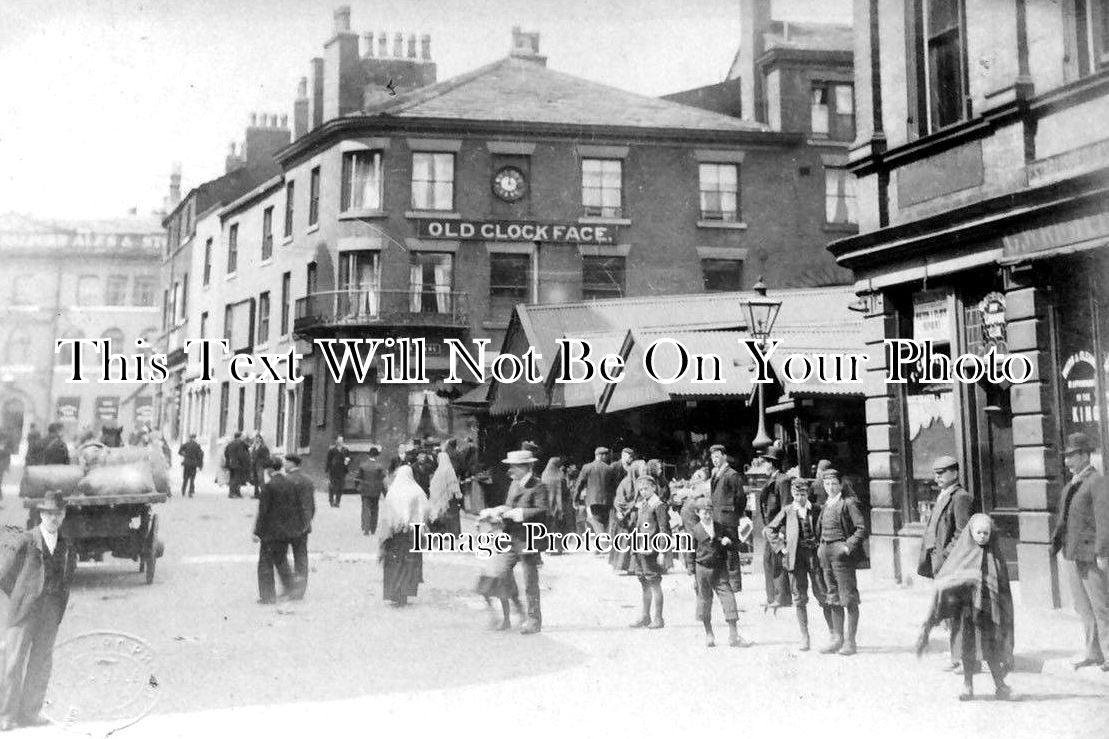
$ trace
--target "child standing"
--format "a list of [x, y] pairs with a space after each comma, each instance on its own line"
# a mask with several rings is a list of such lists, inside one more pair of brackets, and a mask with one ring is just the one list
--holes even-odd
[[658, 533], [670, 534], [669, 509], [659, 495], [659, 485], [652, 476], [644, 475], [635, 479], [634, 488], [636, 499], [629, 522], [631, 533], [641, 541], [635, 544], [632, 571], [638, 578], [641, 588], [643, 610], [641, 618], [632, 624], [632, 628], [646, 627], [652, 629], [664, 628], [663, 610], [662, 573], [661, 552], [654, 548], [651, 539]]
[[699, 521], [691, 528], [696, 550], [686, 569], [694, 578], [697, 601], [696, 616], [704, 625], [707, 647], [715, 647], [715, 638], [711, 623], [712, 604], [714, 592], [720, 600], [729, 629], [729, 645], [735, 647], [748, 647], [753, 645], [740, 635], [737, 628], [738, 612], [735, 596], [729, 581], [727, 565], [727, 550], [737, 545], [728, 538], [723, 536], [713, 522], [713, 512], [711, 500], [700, 497], [693, 506]]
[[[484, 560], [480, 575], [475, 590], [484, 597], [488, 609], [492, 607], [492, 598], [498, 598], [501, 606], [501, 617], [492, 621], [491, 627], [495, 630], [506, 631], [511, 629], [510, 612], [510, 604], [514, 606], [518, 614], [522, 614], [523, 610], [519, 597], [519, 590], [510, 566], [511, 562], [507, 553], [494, 552]], [[502, 515], [507, 508], [503, 506], [483, 510], [479, 513], [478, 524], [481, 529], [495, 534], [504, 530]]]
[[917, 655], [921, 655], [926, 647], [931, 629], [945, 618], [953, 617], [961, 620], [964, 689], [959, 699], [965, 701], [974, 700], [973, 676], [979, 663], [979, 652], [988, 665], [994, 681], [996, 699], [1009, 700], [1012, 691], [1003, 680], [1013, 665], [1014, 611], [1007, 567], [999, 545], [997, 532], [990, 516], [981, 513], [972, 516], [935, 578], [935, 593], [930, 611], [917, 642]]

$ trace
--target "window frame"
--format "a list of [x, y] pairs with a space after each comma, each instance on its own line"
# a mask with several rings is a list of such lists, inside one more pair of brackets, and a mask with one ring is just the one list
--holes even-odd
[[[591, 157], [581, 157], [581, 206], [586, 217], [617, 218], [624, 218], [624, 160], [619, 158]], [[604, 185], [606, 165], [614, 165], [618, 169], [619, 179], [619, 185], [615, 190], [618, 195], [619, 206], [604, 205], [606, 191], [610, 192], [615, 189]], [[587, 164], [599, 163], [597, 186], [592, 185], [587, 182]], [[594, 190], [599, 194], [600, 204], [594, 205], [586, 202], [586, 193]]]
[[[921, 135], [928, 135], [970, 119], [972, 115], [972, 105], [969, 89], [969, 75], [966, 32], [966, 19], [965, 0], [916, 0], [915, 24], [917, 33], [915, 41], [917, 100], [917, 118], [921, 121], [920, 130]], [[939, 103], [947, 100], [936, 95], [938, 63], [934, 59], [933, 50], [940, 48], [939, 38], [952, 35], [956, 37], [953, 47], [958, 56], [956, 63], [957, 85], [957, 97], [954, 101], [955, 115], [951, 120], [939, 120]], [[954, 24], [933, 33], [930, 28], [930, 9], [938, 2], [949, 2], [955, 5], [953, 16]]]
[[128, 289], [130, 281], [128, 275], [124, 274], [111, 274], [106, 277], [105, 284], [105, 305], [110, 306], [127, 306]]
[[[101, 281], [99, 275], [91, 274], [81, 274], [77, 280], [76, 301], [78, 306], [98, 306], [103, 304], [104, 294], [103, 296]], [[93, 287], [83, 287], [90, 284]]]
[[[341, 212], [360, 211], [379, 211], [383, 209], [384, 195], [384, 152], [379, 149], [359, 149], [342, 153]], [[355, 194], [364, 195], [364, 188], [356, 188], [355, 175], [357, 174], [356, 161], [361, 158], [369, 156], [371, 160], [371, 168], [375, 174], [376, 180], [375, 194], [376, 202], [368, 204], [363, 202], [354, 205]]]
[[[626, 296], [626, 289], [627, 261], [624, 255], [592, 255], [584, 254], [580, 256], [582, 269], [581, 300], [597, 300], [621, 298]], [[598, 282], [586, 283], [587, 271], [587, 265], [603, 265], [609, 262], [618, 262], [620, 270], [620, 285], [615, 285], [612, 281], [608, 283]]]
[[210, 284], [212, 272], [212, 263], [214, 240], [211, 236], [205, 242], [203, 269], [202, 274], [202, 281], [204, 288]]
[[262, 220], [262, 233], [261, 256], [261, 261], [265, 262], [272, 259], [273, 255], [273, 233], [272, 231], [274, 207], [272, 205], [263, 209]]
[[317, 225], [319, 221], [320, 189], [321, 169], [318, 165], [310, 171], [309, 203], [308, 226], [311, 227]]
[[258, 300], [258, 315], [256, 331], [256, 345], [265, 345], [269, 339], [271, 301], [270, 290], [260, 292]]
[[291, 272], [286, 271], [282, 276], [281, 301], [280, 335], [285, 336], [289, 333], [291, 302]]
[[228, 242], [226, 272], [229, 277], [237, 273], [238, 239], [239, 225], [240, 223], [236, 222], [229, 225], [228, 232]]
[[[741, 185], [742, 167], [739, 162], [719, 162], [703, 161], [698, 163], [698, 173], [700, 220], [705, 221], [715, 221], [727, 223], [737, 223], [742, 221]], [[733, 168], [735, 172], [735, 209], [730, 218], [728, 212], [722, 209], [719, 211], [705, 210], [705, 203], [706, 194], [714, 193], [721, 196], [721, 203], [723, 207], [723, 196], [727, 191], [719, 188], [720, 181], [719, 172], [725, 167]], [[718, 190], [706, 190], [704, 173], [706, 167], [716, 167], [718, 173], [717, 178]]]
[[[702, 283], [703, 291], [707, 293], [724, 292], [732, 292], [742, 290], [744, 259], [732, 259], [717, 257], [701, 257]], [[737, 278], [735, 287], [710, 287], [709, 282], [709, 271], [705, 269], [710, 263], [720, 265], [730, 265], [736, 270]]]
[[295, 183], [293, 180], [286, 183], [285, 192], [285, 206], [283, 236], [286, 238], [291, 238], [293, 234]]
[[[825, 192], [824, 223], [831, 226], [858, 226], [858, 205], [857, 182], [849, 169], [845, 166], [824, 165]], [[837, 220], [829, 217], [829, 213], [838, 212], [839, 200], [843, 201], [846, 218], [845, 220]], [[829, 175], [835, 172], [841, 173], [837, 179], [837, 192], [829, 194]], [[833, 204], [832, 197], [834, 200], [833, 210], [829, 211], [829, 206]], [[842, 183], [842, 191], [838, 187]]]
[[[413, 151], [411, 161], [412, 168], [410, 181], [411, 195], [410, 202], [412, 210], [421, 211], [437, 211], [450, 212], [454, 210], [455, 198], [455, 183], [457, 176], [456, 156], [454, 152], [430, 151]], [[430, 164], [428, 170], [432, 179], [422, 180], [416, 180], [417, 164], [417, 159], [425, 157], [430, 158]], [[438, 167], [436, 163], [441, 158], [450, 162], [450, 181], [437, 179]], [[449, 183], [450, 193], [449, 202], [445, 206], [439, 203], [437, 196], [439, 183]], [[417, 183], [425, 183], [428, 188], [426, 201], [428, 205], [422, 205], [417, 202]]]

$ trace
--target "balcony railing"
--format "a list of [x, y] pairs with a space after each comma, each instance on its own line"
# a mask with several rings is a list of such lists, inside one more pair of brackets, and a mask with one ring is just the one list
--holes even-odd
[[294, 330], [299, 332], [315, 328], [350, 326], [416, 326], [465, 327], [468, 323], [468, 294], [432, 288], [420, 290], [404, 289], [357, 289], [317, 292], [296, 301]]

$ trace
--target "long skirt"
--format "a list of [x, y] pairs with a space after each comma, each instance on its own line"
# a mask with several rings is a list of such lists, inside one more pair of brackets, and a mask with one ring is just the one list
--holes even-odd
[[511, 565], [512, 561], [507, 553], [496, 553], [483, 563], [482, 570], [475, 588], [476, 592], [487, 597], [493, 597], [508, 600], [519, 600], [519, 591]]
[[400, 605], [406, 604], [408, 598], [417, 596], [419, 583], [423, 582], [422, 573], [422, 553], [412, 550], [412, 533], [407, 531], [395, 534], [383, 543], [384, 553], [383, 565], [384, 581], [384, 599]]

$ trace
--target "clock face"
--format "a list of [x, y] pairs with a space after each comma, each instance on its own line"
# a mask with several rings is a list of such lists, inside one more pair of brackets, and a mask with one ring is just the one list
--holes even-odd
[[515, 202], [525, 196], [527, 189], [527, 183], [523, 173], [515, 167], [504, 167], [494, 175], [492, 185], [493, 192], [499, 198], [507, 202]]

